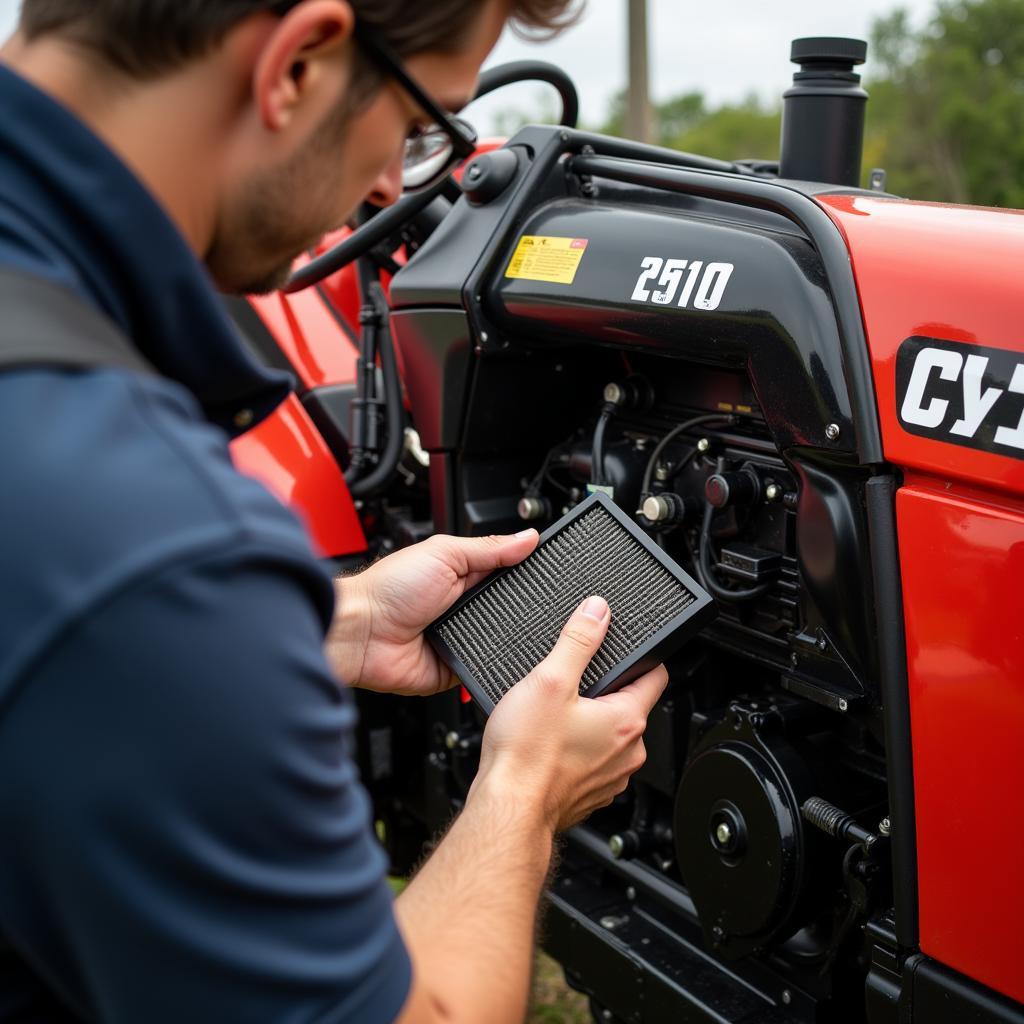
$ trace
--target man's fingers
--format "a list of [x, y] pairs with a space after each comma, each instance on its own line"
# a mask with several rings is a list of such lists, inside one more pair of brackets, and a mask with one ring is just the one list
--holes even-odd
[[433, 538], [431, 542], [460, 577], [469, 577], [477, 581], [496, 569], [517, 564], [535, 550], [539, 536], [536, 530], [530, 529], [515, 535], [505, 535], [470, 538], [440, 536]]
[[571, 687], [575, 692], [584, 672], [603, 641], [610, 623], [611, 613], [607, 602], [603, 597], [590, 596], [578, 607], [565, 625], [553, 650], [534, 670], [532, 674], [549, 685]]
[[663, 664], [614, 693], [596, 698], [601, 701], [612, 704], [629, 702], [633, 703], [638, 702], [645, 717], [650, 713], [664, 692], [669, 680], [668, 672]]

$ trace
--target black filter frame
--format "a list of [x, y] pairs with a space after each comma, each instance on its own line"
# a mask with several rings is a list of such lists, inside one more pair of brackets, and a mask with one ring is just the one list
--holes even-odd
[[481, 708], [489, 715], [496, 704], [470, 670], [440, 634], [440, 629], [469, 603], [499, 580], [527, 563], [546, 544], [557, 537], [568, 527], [599, 506], [608, 514], [681, 586], [693, 595], [694, 600], [658, 630], [653, 636], [602, 676], [587, 691], [586, 696], [595, 697], [618, 690], [657, 666], [677, 651], [717, 615], [717, 611], [713, 597], [685, 571], [603, 492], [595, 492], [542, 533], [535, 551], [522, 563], [496, 571], [463, 595], [450, 609], [427, 628], [425, 635], [439, 656], [458, 678]]

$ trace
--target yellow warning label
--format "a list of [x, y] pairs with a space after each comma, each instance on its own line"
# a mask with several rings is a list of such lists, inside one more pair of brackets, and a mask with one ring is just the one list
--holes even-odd
[[572, 284], [588, 245], [587, 239], [552, 236], [523, 236], [519, 242], [504, 276], [511, 278], [566, 284]]

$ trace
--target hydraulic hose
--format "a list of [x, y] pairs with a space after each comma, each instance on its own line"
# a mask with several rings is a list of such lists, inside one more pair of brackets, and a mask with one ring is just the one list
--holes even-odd
[[[404, 447], [404, 412], [401, 385], [394, 346], [388, 322], [388, 303], [382, 287], [371, 264], [366, 259], [359, 262], [359, 278], [365, 306], [372, 310], [363, 325], [363, 343], [372, 345], [379, 353], [383, 383], [383, 403], [385, 411], [386, 439], [384, 450], [376, 466], [369, 473], [361, 474], [365, 458], [358, 462], [354, 459], [344, 477], [354, 499], [363, 499], [374, 495], [388, 485], [395, 475]], [[375, 380], [371, 383], [367, 376], [366, 385], [372, 392], [362, 396], [367, 403], [376, 400]], [[361, 361], [365, 366], [370, 360], [361, 357]]]

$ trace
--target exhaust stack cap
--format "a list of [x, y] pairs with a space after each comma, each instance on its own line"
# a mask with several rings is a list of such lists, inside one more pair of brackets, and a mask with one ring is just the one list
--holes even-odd
[[863, 40], [838, 37], [808, 37], [793, 40], [790, 59], [801, 67], [794, 75], [792, 85], [784, 94], [783, 120], [780, 153], [780, 176], [784, 178], [848, 186], [859, 187], [863, 146], [865, 107], [868, 97], [854, 68], [866, 61], [867, 45]]
[[867, 43], [862, 40], [839, 37], [809, 37], [792, 40], [790, 61], [802, 65], [836, 65], [852, 71], [853, 66], [865, 63], [867, 55]]

